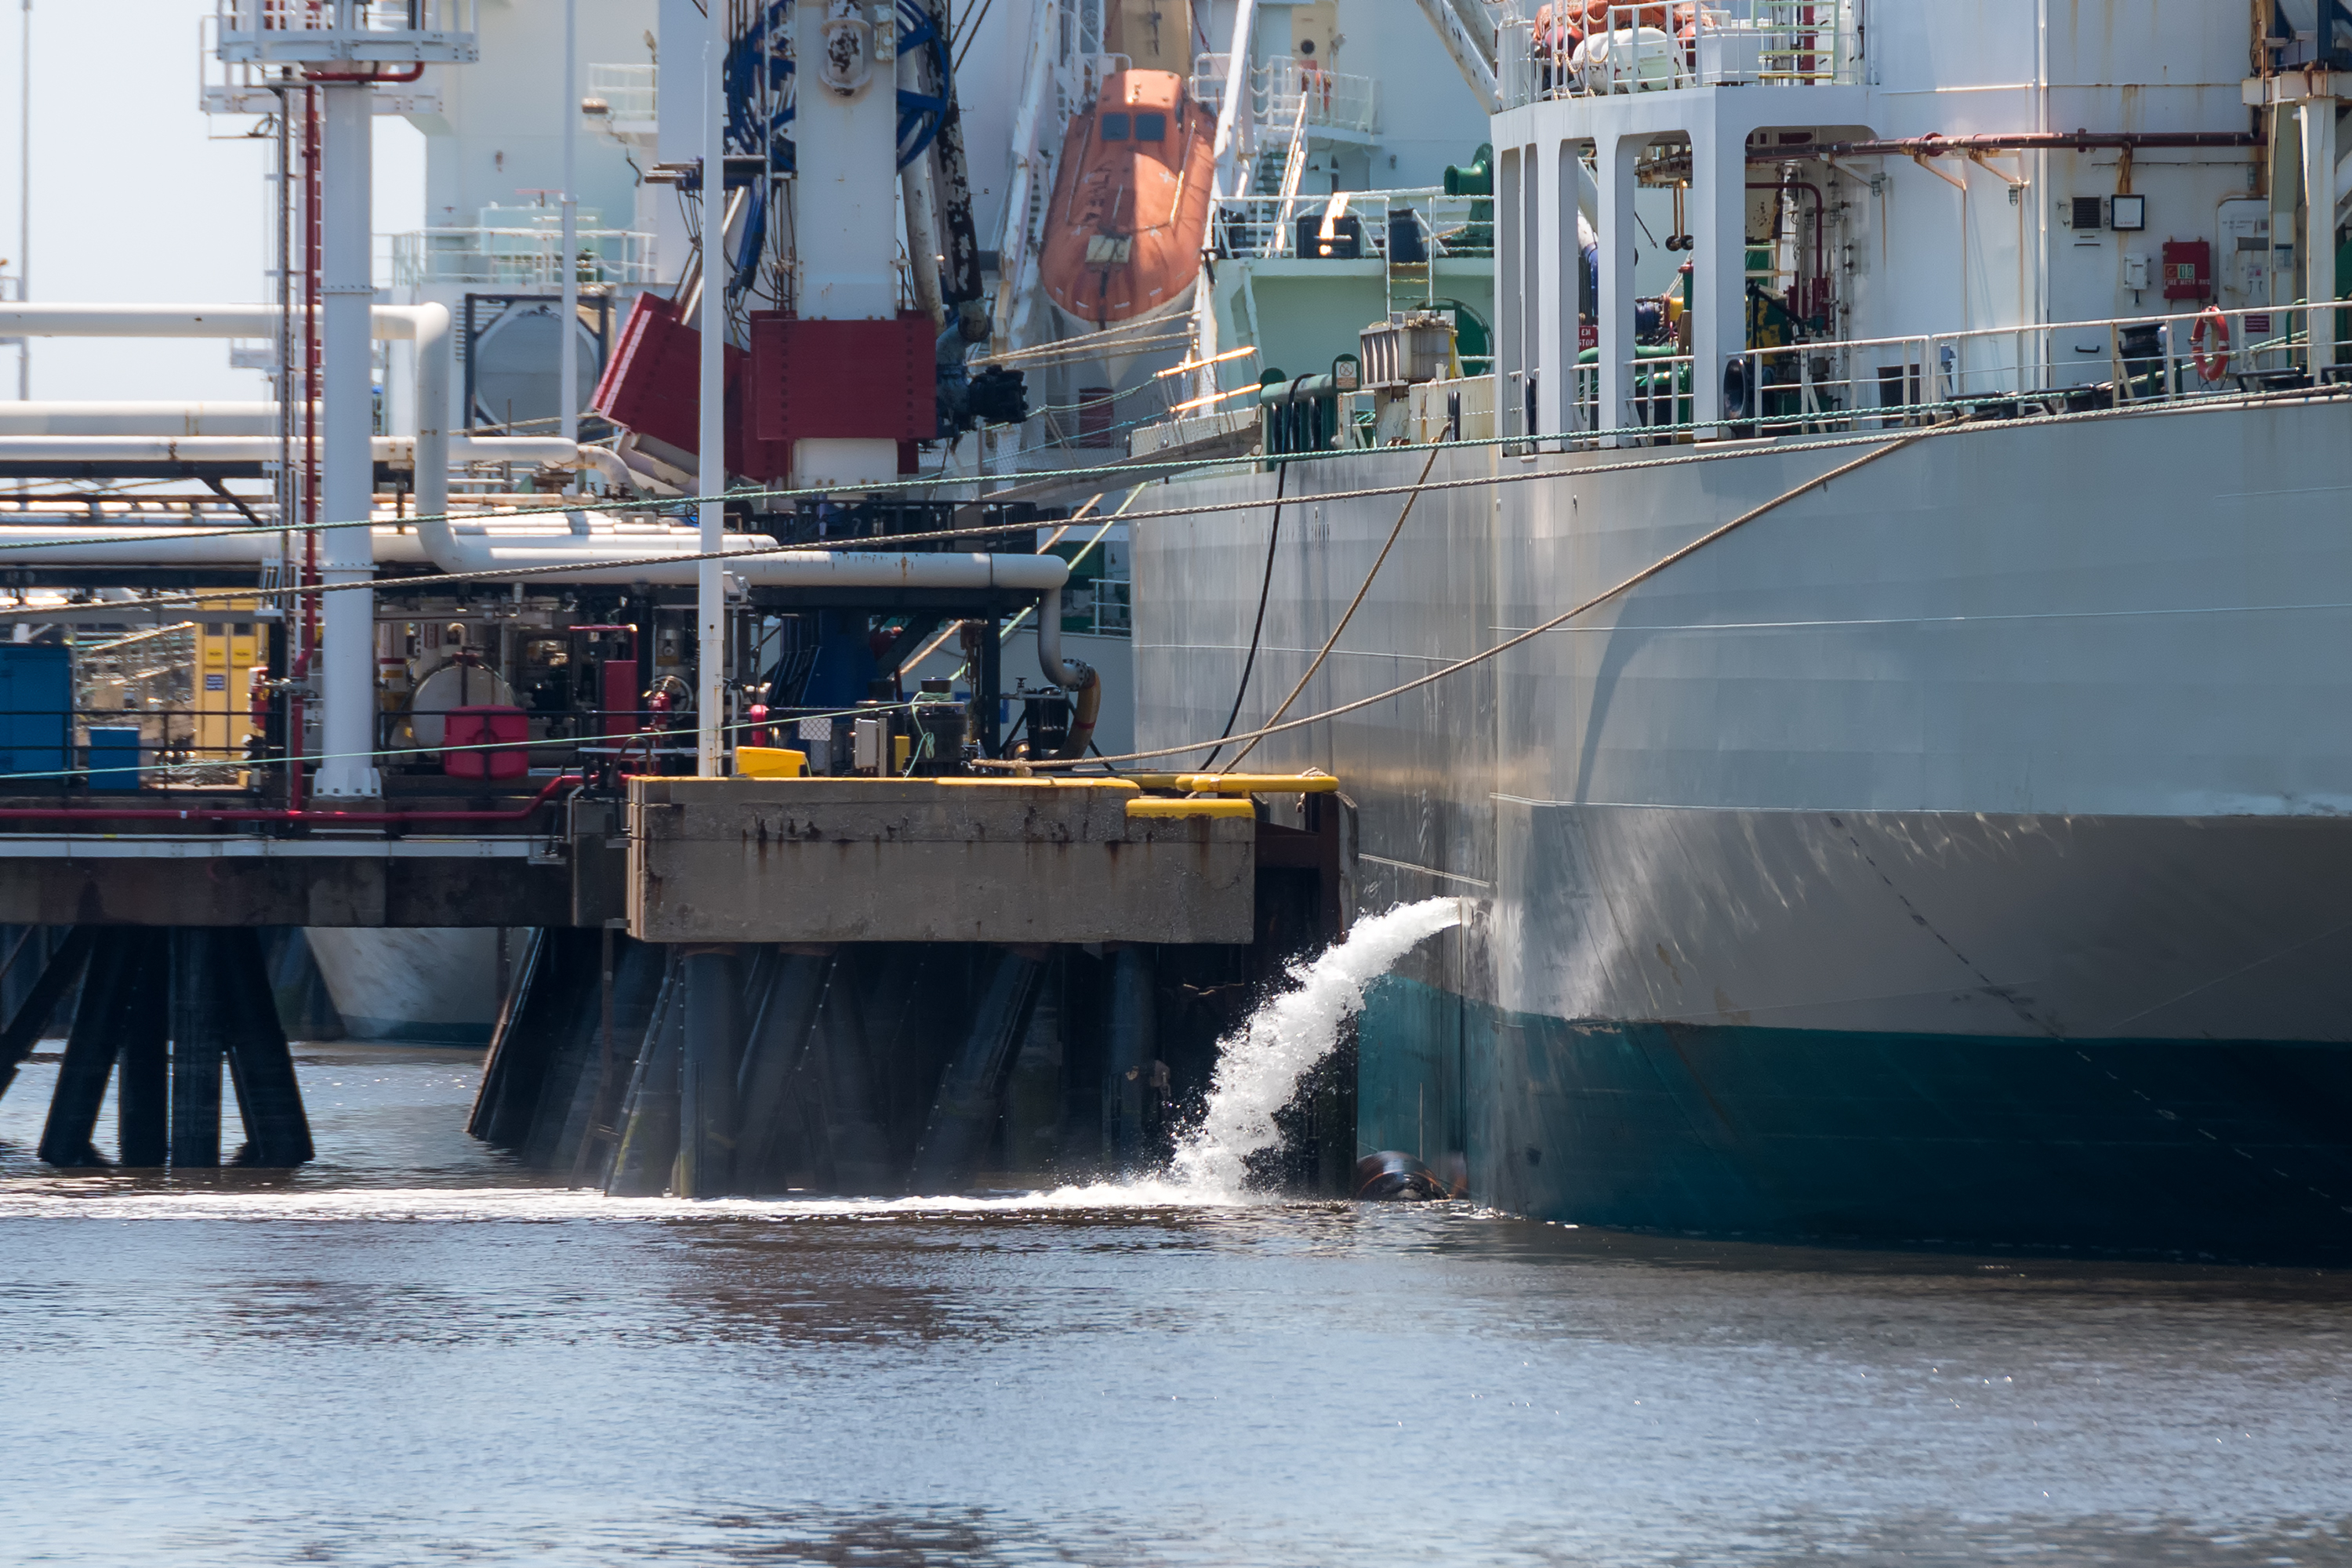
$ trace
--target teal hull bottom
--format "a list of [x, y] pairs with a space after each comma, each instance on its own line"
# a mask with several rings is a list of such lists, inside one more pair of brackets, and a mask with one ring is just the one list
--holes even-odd
[[1360, 1024], [1359, 1152], [1401, 1149], [1465, 1180], [1473, 1201], [1535, 1218], [1613, 1227], [1885, 1246], [2021, 1247], [2155, 1253], [2237, 1261], [2352, 1263], [2352, 1045], [2190, 1039], [2084, 1040], [1576, 1020], [1509, 1013], [1421, 982], [1391, 975], [1373, 986]]

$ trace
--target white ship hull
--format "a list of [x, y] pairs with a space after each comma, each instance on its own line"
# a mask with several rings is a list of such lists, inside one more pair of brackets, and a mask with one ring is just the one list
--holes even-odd
[[311, 950], [349, 1038], [385, 1043], [477, 1048], [488, 1044], [499, 1003], [499, 931], [495, 928], [435, 928], [391, 929], [315, 927], [306, 930]]
[[[1359, 905], [1465, 894], [1482, 918], [1376, 997], [1362, 1031], [1365, 1142], [1464, 1156], [1479, 1196], [1556, 1217], [1748, 1231], [2208, 1246], [2231, 1235], [2260, 1252], [2352, 1247], [2352, 962], [2340, 890], [2352, 868], [2352, 479], [2342, 401], [1993, 425], [1939, 434], [1778, 508], [1570, 626], [1417, 691], [1263, 742], [1249, 766], [1329, 768], [1360, 805]], [[1889, 437], [1851, 444], [1622, 449], [1520, 459], [1490, 447], [1442, 456], [1433, 479], [1493, 475], [1506, 483], [1425, 494], [1345, 638], [1293, 711], [1310, 714], [1387, 689], [1538, 623]], [[1155, 746], [1219, 732], [1246, 653], [1268, 535], [1265, 511], [1203, 515], [1137, 531], [1138, 739]], [[1265, 628], [1238, 728], [1257, 723], [1303, 672], [1395, 524], [1401, 496], [1317, 503], [1318, 490], [1412, 483], [1421, 458], [1293, 465]], [[1182, 485], [1202, 502], [1272, 493], [1271, 475]]]

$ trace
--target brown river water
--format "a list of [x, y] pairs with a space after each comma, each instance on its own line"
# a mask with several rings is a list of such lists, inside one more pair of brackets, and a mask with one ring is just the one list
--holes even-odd
[[887, 1204], [625, 1201], [536, 1187], [461, 1131], [478, 1069], [454, 1053], [298, 1047], [321, 1159], [295, 1174], [176, 1179], [48, 1173], [31, 1159], [55, 1065], [35, 1061], [0, 1105], [1, 1563], [20, 1563], [1624, 1564], [2352, 1563], [2352, 1276], [2034, 1258], [1812, 1252], [1528, 1224], [1463, 1206], [1201, 1201], [1165, 1185]]

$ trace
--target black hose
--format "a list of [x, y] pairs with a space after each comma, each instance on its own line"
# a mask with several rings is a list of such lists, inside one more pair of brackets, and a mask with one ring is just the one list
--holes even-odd
[[1225, 738], [1231, 736], [1251, 678], [1261, 640], [1278, 543], [1280, 512], [1288, 464], [1284, 462], [1277, 467], [1277, 482], [1264, 574], [1251, 640], [1232, 707], [1221, 734], [1220, 742], [1201, 765], [1204, 769], [1214, 766]]

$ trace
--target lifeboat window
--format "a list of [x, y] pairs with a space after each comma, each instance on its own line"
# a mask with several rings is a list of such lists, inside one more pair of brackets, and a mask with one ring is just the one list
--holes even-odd
[[1139, 112], [1134, 118], [1135, 139], [1140, 142], [1165, 142], [1167, 128], [1167, 116], [1159, 112]]
[[1130, 128], [1129, 116], [1123, 112], [1109, 112], [1101, 117], [1101, 139], [1106, 142], [1122, 142], [1129, 139]]

